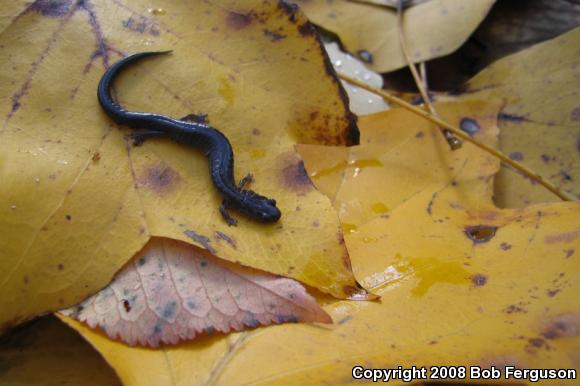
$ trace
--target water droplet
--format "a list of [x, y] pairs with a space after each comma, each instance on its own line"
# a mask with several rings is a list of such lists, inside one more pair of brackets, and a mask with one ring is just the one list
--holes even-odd
[[358, 232], [358, 227], [354, 224], [346, 223], [342, 223], [342, 228], [344, 233], [349, 234], [353, 234]]
[[152, 8], [148, 9], [148, 12], [152, 14], [157, 16], [166, 14], [166, 10], [162, 8]]
[[16, 209], [16, 205], [12, 204], [14, 205], [11, 205], [11, 209]]
[[35, 180], [36, 183], [39, 183], [40, 182], [40, 178], [36, 177]]
[[143, 41], [143, 44], [147, 46], [151, 46], [153, 43], [153, 41], [149, 39], [147, 39]]
[[57, 163], [64, 165], [68, 165], [69, 162], [65, 160], [58, 160]]
[[354, 73], [355, 75], [359, 75], [360, 74], [360, 70], [355, 70]]
[[359, 89], [358, 91], [358, 88], [352, 87], [351, 89], [352, 93], [358, 93]]
[[337, 67], [341, 67], [342, 65], [342, 61], [340, 60], [336, 60], [335, 62], [335, 66]]
[[370, 98], [366, 101], [370, 104], [374, 103], [373, 99]]
[[364, 81], [365, 80], [369, 80], [371, 79], [371, 75], [369, 73], [365, 73], [363, 76]]

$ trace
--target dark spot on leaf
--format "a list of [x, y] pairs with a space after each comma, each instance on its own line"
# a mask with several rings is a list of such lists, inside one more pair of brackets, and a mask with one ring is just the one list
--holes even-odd
[[416, 133], [415, 137], [418, 138], [423, 138], [424, 136], [424, 132], [422, 131], [420, 131]]
[[565, 258], [570, 258], [575, 252], [575, 250], [573, 249], [569, 249], [565, 251]]
[[247, 316], [244, 321], [244, 324], [252, 328], [258, 327], [260, 324], [258, 320], [256, 318], [254, 313], [248, 311]]
[[305, 23], [299, 26], [298, 28], [299, 32], [303, 37], [312, 36], [316, 36], [316, 30], [314, 26], [309, 22], [305, 22]]
[[469, 134], [469, 135], [473, 135], [477, 133], [480, 129], [480, 127], [477, 121], [471, 118], [462, 118], [459, 125], [461, 130]]
[[160, 194], [167, 193], [179, 183], [180, 177], [178, 173], [169, 166], [163, 164], [159, 164], [146, 168], [143, 174], [139, 179], [139, 182], [151, 190]]
[[488, 277], [482, 274], [476, 274], [471, 277], [471, 279], [472, 283], [476, 286], [483, 286], [487, 283]]
[[548, 297], [553, 297], [560, 292], [560, 289], [550, 289], [552, 290], [547, 290], [546, 293]]
[[505, 251], [509, 250], [510, 248], [511, 250], [512, 245], [508, 243], [504, 242], [503, 241], [500, 245], [500, 248]]
[[70, 214], [66, 214], [65, 216], [66, 220], [70, 221], [72, 218]]
[[509, 314], [516, 313], [525, 313], [528, 311], [517, 305], [513, 304], [508, 306], [504, 309], [504, 312]]
[[545, 340], [541, 338], [530, 338], [529, 340], [528, 338], [528, 343], [532, 346], [536, 348], [540, 348], [544, 346], [545, 344]]
[[319, 116], [319, 112], [317, 111], [312, 111], [309, 116], [310, 116], [310, 120], [314, 121]]
[[506, 113], [504, 113], [503, 112], [498, 114], [498, 120], [507, 121], [509, 121], [515, 123], [520, 123], [527, 120], [525, 117]]
[[371, 64], [373, 63], [374, 59], [373, 55], [369, 51], [365, 49], [360, 49], [362, 50], [357, 51], [357, 55], [362, 61], [366, 63]]
[[61, 271], [65, 268], [64, 267], [63, 263], [59, 263], [57, 266], [58, 270], [62, 270]]
[[233, 249], [237, 249], [237, 246], [235, 240], [230, 236], [222, 232], [218, 231], [215, 232], [217, 240], [222, 240], [228, 243]]
[[523, 154], [520, 152], [511, 152], [509, 155], [510, 159], [517, 161], [522, 161], [524, 158]]
[[571, 113], [570, 118], [572, 121], [579, 121], [580, 119], [580, 106], [579, 108], [575, 108]]
[[132, 310], [130, 302], [126, 299], [123, 299], [122, 302], [125, 312], [128, 313]]
[[255, 135], [260, 135], [261, 133], [261, 132], [258, 128], [254, 128], [253, 130], [252, 128], [252, 134]]
[[139, 16], [137, 19], [132, 16], [122, 22], [123, 27], [133, 32], [140, 33], [142, 34], [146, 32], [153, 36], [158, 36], [160, 33], [159, 29], [153, 24], [150, 20], [143, 16]]
[[293, 153], [291, 156], [286, 158], [285, 163], [281, 172], [283, 185], [287, 188], [299, 194], [305, 194], [313, 189], [313, 185], [305, 169], [304, 162], [295, 155]]
[[565, 181], [571, 181], [573, 180], [572, 176], [565, 171], [561, 169], [560, 174]]
[[229, 12], [227, 18], [226, 16], [226, 21], [228, 25], [234, 29], [239, 30], [248, 27], [252, 23], [253, 19], [253, 13], [242, 14], [235, 12]]
[[555, 316], [551, 319], [542, 332], [542, 336], [548, 339], [555, 339], [569, 337], [575, 337], [580, 336], [580, 316], [577, 314], [569, 313]]
[[314, 220], [312, 223], [312, 226], [316, 228], [320, 227], [320, 224], [318, 220]]
[[263, 32], [266, 37], [271, 38], [269, 39], [273, 42], [277, 42], [282, 40], [286, 38], [286, 35], [281, 34], [277, 32], [269, 30], [270, 29], [263, 29]]
[[207, 237], [203, 235], [198, 234], [192, 230], [187, 230], [183, 232], [184, 234], [195, 242], [200, 244], [201, 245], [206, 249], [213, 254], [217, 253], [216, 252], [215, 247], [214, 249], [211, 245], [211, 240]]
[[466, 227], [464, 231], [468, 238], [472, 240], [475, 244], [487, 242], [494, 237], [498, 227], [493, 226], [481, 225], [476, 225], [474, 226], [470, 226]]
[[550, 157], [550, 156], [546, 154], [542, 154], [540, 157], [543, 162], [546, 163], [550, 163], [548, 162], [552, 161], [556, 159], [554, 157]]
[[44, 16], [53, 17], [61, 17], [69, 13], [71, 10], [73, 2], [72, 0], [36, 0], [29, 9], [40, 13]]
[[24, 284], [28, 284], [29, 282], [29, 277], [25, 275], [23, 278], [23, 280]]
[[437, 340], [433, 340], [428, 343], [430, 345], [435, 345], [439, 342]]
[[168, 302], [163, 308], [162, 313], [162, 317], [165, 319], [170, 319], [175, 316], [175, 315], [177, 308], [177, 303], [175, 302]]
[[295, 23], [296, 21], [296, 13], [298, 9], [297, 5], [291, 2], [289, 2], [285, 0], [279, 0], [278, 3], [278, 7], [288, 14], [288, 19], [291, 23]]

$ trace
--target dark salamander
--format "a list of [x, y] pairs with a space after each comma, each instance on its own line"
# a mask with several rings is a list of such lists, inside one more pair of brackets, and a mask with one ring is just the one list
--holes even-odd
[[234, 179], [234, 157], [232, 147], [227, 138], [219, 130], [200, 122], [179, 120], [156, 114], [128, 111], [113, 99], [111, 92], [111, 85], [117, 75], [130, 64], [146, 57], [168, 53], [169, 51], [162, 52], [142, 52], [123, 58], [108, 69], [100, 80], [98, 87], [98, 100], [104, 110], [115, 122], [139, 130], [132, 135], [134, 143], [138, 145], [148, 138], [157, 137], [167, 137], [184, 144], [195, 147], [203, 151], [208, 158], [210, 174], [215, 186], [225, 199], [219, 210], [229, 225], [234, 225], [238, 222], [228, 214], [227, 209], [232, 208], [252, 219], [262, 222], [269, 223], [278, 221], [281, 216], [281, 212], [276, 206], [276, 201], [260, 195], [248, 189], [243, 189], [244, 185], [252, 180], [251, 175], [246, 176], [237, 186]]

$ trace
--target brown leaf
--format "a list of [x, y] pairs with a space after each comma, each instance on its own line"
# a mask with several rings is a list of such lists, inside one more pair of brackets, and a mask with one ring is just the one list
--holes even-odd
[[298, 282], [287, 278], [279, 277], [235, 265], [215, 258], [205, 250], [172, 239], [154, 238], [117, 275], [111, 284], [79, 305], [62, 311], [66, 315], [85, 322], [92, 327], [100, 326], [112, 339], [118, 338], [132, 346], [137, 344], [157, 347], [162, 343], [175, 344], [183, 340], [191, 339], [201, 333], [238, 331], [257, 326], [290, 322], [313, 322], [332, 323], [331, 319], [306, 292]]

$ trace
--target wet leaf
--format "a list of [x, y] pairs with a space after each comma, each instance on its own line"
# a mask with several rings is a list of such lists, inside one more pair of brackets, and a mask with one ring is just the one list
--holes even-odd
[[[317, 146], [299, 146], [310, 173], [317, 172], [316, 184], [329, 195], [351, 225], [345, 237], [357, 276], [381, 295], [381, 302], [328, 301], [324, 308], [337, 323], [330, 328], [314, 328], [304, 325], [285, 325], [205, 340], [202, 345], [187, 344], [182, 347], [156, 351], [132, 348], [113, 342], [73, 321], [66, 321], [79, 331], [104, 355], [127, 385], [184, 384], [231, 384], [232, 380], [242, 384], [336, 384], [350, 382], [353, 365], [369, 368], [389, 368], [440, 365], [516, 366], [520, 368], [577, 368], [577, 348], [580, 341], [580, 311], [576, 300], [580, 284], [575, 278], [579, 268], [580, 234], [578, 227], [579, 203], [560, 203], [536, 205], [523, 209], [497, 209], [491, 201], [493, 176], [498, 170], [498, 161], [469, 144], [452, 153], [438, 130], [409, 112], [393, 110], [361, 118], [362, 145], [351, 149]], [[443, 118], [455, 124], [468, 117], [480, 127], [473, 136], [493, 146], [498, 134], [495, 120], [500, 104], [487, 100], [435, 105]]]
[[[336, 71], [347, 75], [366, 83], [371, 86], [381, 89], [383, 86], [383, 80], [380, 75], [368, 69], [363, 62], [350, 54], [343, 52], [339, 47], [337, 43], [333, 42], [324, 45], [333, 66]], [[341, 82], [348, 95], [350, 108], [353, 113], [359, 116], [383, 111], [388, 109], [388, 105], [380, 96], [350, 84], [342, 79]]]
[[153, 238], [116, 276], [106, 288], [74, 307], [61, 311], [65, 315], [84, 322], [93, 328], [98, 327], [106, 332], [111, 339], [119, 339], [128, 344], [156, 347], [163, 343], [174, 344], [184, 340], [190, 340], [203, 333], [238, 331], [274, 323], [299, 322], [313, 322], [332, 323], [331, 319], [306, 292], [302, 286], [294, 280], [275, 276], [219, 260], [204, 250], [184, 243], [168, 239]]
[[[338, 0], [330, 2], [322, 0], [299, 0], [299, 4], [314, 23], [336, 33], [349, 52], [373, 59], [367, 61], [376, 72], [388, 72], [404, 67], [406, 62], [400, 47], [397, 31], [397, 16], [393, 9], [356, 1]], [[411, 59], [416, 62], [425, 61], [446, 55], [458, 49], [484, 18], [493, 4], [495, 0], [481, 0], [466, 2], [462, 0], [442, 0], [438, 1], [429, 1], [412, 6], [405, 11], [404, 31]]]
[[[111, 1], [35, 1], [0, 33], [1, 124], [0, 129], [0, 233], [0, 288], [4, 295], [0, 300], [0, 329], [40, 313], [72, 305], [106, 285], [115, 273], [153, 236], [169, 237], [195, 244], [222, 258], [294, 278], [341, 298], [357, 291], [335, 213], [328, 200], [313, 188], [293, 147], [294, 142], [344, 144], [357, 142], [358, 132], [337, 79], [332, 75], [324, 50], [303, 14], [285, 2], [157, 2], [154, 9], [137, 0]], [[105, 69], [122, 56], [133, 52], [172, 49], [174, 54], [145, 61], [129, 69], [115, 85], [117, 97], [127, 109], [160, 113], [177, 118], [192, 114], [206, 114], [210, 124], [223, 131], [234, 145], [237, 179], [251, 172], [256, 180], [251, 189], [276, 199], [284, 215], [278, 224], [262, 225], [241, 217], [239, 227], [228, 227], [217, 211], [222, 200], [209, 179], [207, 160], [199, 151], [164, 140], [152, 140], [135, 149], [123, 137], [131, 131], [117, 127], [101, 110], [95, 96], [96, 86]], [[299, 82], [295, 79], [317, 79], [312, 83]]]
[[[542, 43], [498, 61], [477, 75], [467, 84], [465, 98], [502, 98], [505, 102], [499, 116], [501, 150], [513, 159], [523, 163], [565, 191], [580, 198], [580, 104], [578, 94], [580, 83], [580, 27], [555, 39]], [[531, 203], [558, 201], [557, 197], [539, 185], [530, 182], [508, 168], [502, 168], [497, 178], [496, 202], [503, 207], [523, 207]]]
[[54, 317], [44, 317], [23, 325], [0, 337], [0, 384], [5, 385], [31, 386], [40, 385], [76, 385], [99, 386], [112, 386], [121, 385], [117, 376], [98, 353], [80, 336]]

